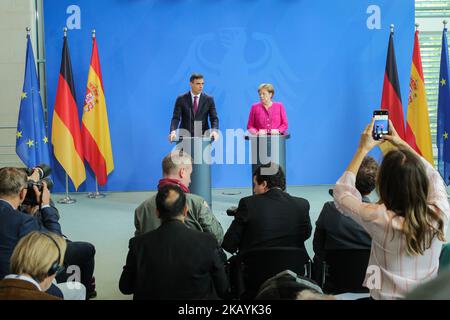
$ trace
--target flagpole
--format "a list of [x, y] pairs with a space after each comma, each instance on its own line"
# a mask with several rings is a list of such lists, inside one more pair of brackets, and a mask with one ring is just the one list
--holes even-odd
[[59, 200], [58, 199], [58, 203], [63, 204], [72, 204], [76, 202], [76, 199], [74, 199], [70, 197], [68, 191], [69, 186], [68, 176], [66, 172], [66, 193], [65, 197]]
[[100, 193], [98, 189], [98, 183], [97, 178], [95, 178], [96, 192], [92, 192], [88, 194], [88, 198], [95, 199], [97, 199], [106, 197], [107, 196], [103, 193]]
[[[443, 27], [444, 25], [443, 29], [445, 33], [447, 30], [446, 26], [447, 24], [447, 20], [443, 20]], [[450, 176], [448, 176], [448, 180], [450, 181]], [[450, 196], [448, 196], [448, 199], [450, 199]], [[447, 185], [447, 181], [444, 182], [446, 182]], [[445, 168], [445, 163], [444, 166]], [[443, 179], [445, 180], [445, 178]]]
[[[69, 184], [67, 171], [65, 175], [66, 177], [66, 192], [65, 197], [59, 200], [58, 203], [63, 204], [72, 204], [76, 202], [76, 199], [71, 198], [69, 195]], [[64, 38], [67, 38], [67, 34], [68, 28], [66, 27], [63, 29], [64, 33]]]
[[[89, 198], [94, 199], [104, 198], [106, 196], [104, 193], [100, 193], [98, 189], [98, 182], [97, 177], [95, 177], [95, 181], [96, 191], [94, 192], [89, 193], [88, 196]], [[94, 29], [90, 32], [92, 32], [92, 39], [94, 40], [96, 37], [96, 30]]]

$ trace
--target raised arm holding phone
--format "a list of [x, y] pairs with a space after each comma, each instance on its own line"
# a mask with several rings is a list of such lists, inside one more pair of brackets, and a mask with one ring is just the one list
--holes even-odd
[[[363, 131], [358, 147], [346, 170], [337, 182], [333, 193], [336, 206], [340, 212], [349, 216], [364, 228], [372, 238], [371, 253], [364, 285], [370, 289], [370, 294], [373, 299], [395, 299], [402, 298], [414, 287], [433, 278], [437, 275], [439, 264], [439, 256], [447, 229], [450, 211], [445, 184], [437, 171], [404, 141], [400, 137], [390, 120], [388, 134], [382, 134], [379, 140], [375, 140], [373, 135], [375, 118]], [[356, 175], [363, 159], [371, 149], [387, 141], [396, 147], [385, 155], [379, 169], [376, 185], [380, 201], [372, 204], [363, 203], [359, 192], [355, 187]]]

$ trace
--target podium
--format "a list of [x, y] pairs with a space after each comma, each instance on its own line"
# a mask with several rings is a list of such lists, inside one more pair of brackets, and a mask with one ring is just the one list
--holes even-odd
[[211, 176], [211, 144], [212, 140], [208, 137], [192, 137], [180, 136], [176, 142], [177, 144], [176, 149], [181, 150], [189, 154], [192, 158], [192, 168], [191, 183], [189, 187], [190, 193], [198, 195], [204, 198], [211, 209], [212, 207]]
[[253, 183], [253, 174], [257, 167], [263, 164], [271, 162], [277, 163], [283, 170], [286, 176], [286, 140], [290, 139], [290, 134], [286, 133], [279, 135], [265, 135], [261, 136], [257, 135], [246, 135], [244, 139], [250, 141], [251, 152], [252, 174], [252, 185]]

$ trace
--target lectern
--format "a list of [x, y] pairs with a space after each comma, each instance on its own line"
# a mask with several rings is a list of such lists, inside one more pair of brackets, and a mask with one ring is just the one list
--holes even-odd
[[252, 184], [253, 182], [253, 173], [259, 165], [266, 164], [270, 162], [277, 163], [283, 170], [286, 176], [286, 140], [290, 138], [290, 134], [287, 133], [279, 135], [246, 135], [245, 139], [250, 141], [251, 152], [252, 174]]
[[180, 136], [176, 142], [177, 144], [176, 148], [187, 153], [192, 157], [193, 167], [191, 178], [191, 183], [189, 187], [191, 193], [203, 197], [212, 209], [211, 175], [211, 150], [212, 146], [211, 144], [212, 140], [208, 137], [190, 137]]

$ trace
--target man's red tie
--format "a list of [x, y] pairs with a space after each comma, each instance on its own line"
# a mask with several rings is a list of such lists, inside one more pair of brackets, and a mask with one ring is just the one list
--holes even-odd
[[194, 96], [194, 102], [193, 106], [194, 114], [196, 114], [198, 109], [198, 103], [197, 99], [198, 101], [198, 96]]

